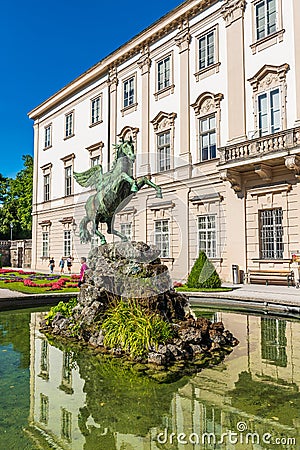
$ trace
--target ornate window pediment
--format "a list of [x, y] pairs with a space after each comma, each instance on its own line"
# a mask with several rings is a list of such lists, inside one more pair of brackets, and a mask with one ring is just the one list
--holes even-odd
[[164, 131], [170, 129], [175, 126], [174, 125], [175, 119], [177, 116], [177, 114], [173, 112], [174, 113], [166, 113], [162, 111], [160, 111], [157, 115], [151, 122], [152, 123], [154, 127], [154, 131], [157, 132]]
[[196, 102], [191, 105], [194, 109], [196, 114], [196, 116], [204, 116], [213, 113], [217, 112], [217, 111], [220, 107], [220, 103], [223, 98], [223, 94], [219, 93], [218, 94], [214, 94], [209, 92], [205, 92], [201, 94], [197, 98]]
[[248, 80], [251, 84], [254, 92], [259, 92], [264, 91], [271, 88], [276, 87], [281, 84], [286, 82], [286, 74], [290, 67], [287, 63], [280, 66], [265, 65], [251, 78]]
[[125, 126], [117, 136], [120, 139], [126, 140], [130, 140], [131, 137], [133, 141], [136, 145], [137, 137], [137, 133], [139, 132], [139, 128], [129, 127], [131, 126]]

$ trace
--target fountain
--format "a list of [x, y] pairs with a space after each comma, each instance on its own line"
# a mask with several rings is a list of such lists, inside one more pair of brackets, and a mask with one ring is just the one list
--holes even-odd
[[[168, 269], [159, 259], [159, 250], [153, 245], [149, 245], [143, 242], [129, 242], [126, 237], [113, 228], [113, 217], [119, 205], [127, 204], [134, 193], [138, 192], [145, 184], [155, 189], [158, 197], [162, 197], [162, 189], [145, 177], [133, 178], [134, 149], [132, 141], [126, 141], [116, 146], [116, 156], [111, 170], [103, 175], [102, 166], [96, 166], [83, 173], [74, 173], [74, 177], [82, 187], [95, 186], [96, 193], [88, 198], [85, 208], [86, 214], [81, 221], [79, 230], [82, 243], [92, 240], [87, 225], [92, 222], [92, 233], [100, 237], [101, 245], [91, 250], [88, 257], [89, 268], [85, 274], [85, 280], [80, 290], [77, 305], [54, 307], [42, 324], [42, 330], [47, 333], [69, 339], [74, 339], [92, 346], [96, 352], [110, 353], [117, 356], [130, 358], [140, 364], [168, 367], [175, 365], [180, 373], [184, 370], [198, 369], [209, 361], [217, 363], [239, 342], [220, 322], [214, 323], [204, 318], [196, 318], [189, 306], [187, 298], [182, 294], [175, 291]], [[107, 223], [107, 233], [116, 235], [121, 238], [121, 242], [107, 243], [104, 235], [98, 229], [99, 223]], [[158, 375], [154, 370], [153, 376], [161, 382], [169, 376], [167, 371]]]

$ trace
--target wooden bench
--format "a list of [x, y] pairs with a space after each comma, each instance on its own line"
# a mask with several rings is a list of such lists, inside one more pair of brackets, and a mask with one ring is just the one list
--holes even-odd
[[271, 284], [278, 284], [292, 286], [295, 284], [294, 276], [294, 272], [287, 269], [279, 270], [271, 270], [249, 269], [247, 275], [248, 283], [255, 283], [268, 285]]

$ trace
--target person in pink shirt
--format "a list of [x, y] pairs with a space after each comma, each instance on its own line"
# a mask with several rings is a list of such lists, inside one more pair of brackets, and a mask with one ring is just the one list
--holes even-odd
[[85, 257], [81, 257], [81, 261], [80, 278], [78, 283], [78, 287], [80, 287], [84, 282], [84, 278], [85, 272], [88, 268], [87, 264], [86, 263], [86, 259]]

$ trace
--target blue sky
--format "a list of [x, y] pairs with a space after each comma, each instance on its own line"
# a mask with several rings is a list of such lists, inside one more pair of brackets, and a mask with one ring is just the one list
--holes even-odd
[[27, 113], [36, 106], [149, 25], [182, 2], [178, 0], [142, 2], [138, 0], [133, 0], [126, 2], [118, 0], [111, 1], [97, 0], [90, 1], [68, 0], [54, 0], [50, 2], [16, 0], [11, 2], [3, 1], [0, 6], [0, 36], [1, 48], [0, 87], [0, 174], [13, 177], [23, 167], [22, 154], [33, 154], [33, 136], [32, 121], [28, 119]]

